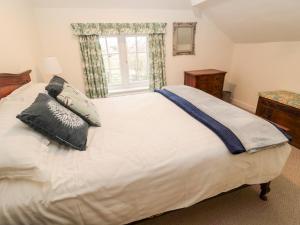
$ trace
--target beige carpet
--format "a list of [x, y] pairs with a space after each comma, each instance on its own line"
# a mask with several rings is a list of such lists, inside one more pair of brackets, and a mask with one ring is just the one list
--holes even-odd
[[249, 187], [204, 201], [186, 209], [177, 210], [160, 216], [134, 223], [134, 225], [300, 225], [300, 150], [294, 148], [286, 165], [282, 175], [276, 179], [271, 184], [271, 191], [268, 196], [269, 200], [266, 202], [262, 201], [258, 198], [259, 188], [258, 186]]

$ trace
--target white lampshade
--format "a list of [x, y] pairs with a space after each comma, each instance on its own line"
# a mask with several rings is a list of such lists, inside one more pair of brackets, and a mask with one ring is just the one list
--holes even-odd
[[56, 57], [48, 57], [44, 59], [44, 69], [47, 76], [52, 75], [58, 75], [62, 73], [62, 69]]

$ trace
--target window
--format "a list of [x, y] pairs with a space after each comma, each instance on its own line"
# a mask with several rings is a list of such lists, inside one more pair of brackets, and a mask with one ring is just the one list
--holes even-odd
[[147, 36], [138, 35], [133, 36], [127, 35], [122, 35], [120, 36], [108, 36], [100, 37], [100, 42], [104, 64], [108, 84], [108, 88], [110, 93], [120, 91], [126, 91], [144, 89], [149, 89], [149, 72]]

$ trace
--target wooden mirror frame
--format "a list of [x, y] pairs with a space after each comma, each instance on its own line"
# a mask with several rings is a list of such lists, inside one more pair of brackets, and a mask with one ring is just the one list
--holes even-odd
[[[173, 56], [182, 55], [195, 55], [195, 44], [196, 26], [197, 22], [191, 22], [185, 23], [175, 22], [177, 23], [173, 23]], [[187, 28], [191, 28], [193, 33], [192, 34], [191, 44], [192, 46], [192, 50], [185, 51], [183, 50], [179, 50], [177, 49], [178, 37], [178, 28], [183, 28], [183, 27]]]

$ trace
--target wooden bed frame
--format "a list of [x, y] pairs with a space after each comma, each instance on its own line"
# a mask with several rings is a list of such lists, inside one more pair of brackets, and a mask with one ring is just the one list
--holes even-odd
[[4, 97], [5, 97], [18, 88], [31, 81], [30, 75], [31, 71], [32, 70], [28, 70], [26, 71], [18, 74], [4, 73], [0, 73], [0, 99]]
[[[28, 70], [24, 72], [19, 74], [0, 73], [0, 99], [8, 95], [12, 92], [18, 88], [31, 81], [30, 76], [31, 70]], [[270, 185], [271, 181], [269, 182], [260, 184], [261, 191], [259, 195], [260, 199], [264, 201], [267, 201], [267, 195], [270, 191]], [[242, 186], [224, 193], [222, 193], [216, 196], [212, 197], [212, 198], [229, 193], [242, 188], [248, 187], [250, 185], [242, 185]], [[138, 222], [139, 221], [131, 223], [132, 225]], [[146, 220], [148, 219], [143, 219]]]
[[[267, 201], [267, 197], [266, 194], [270, 192], [270, 183], [272, 182], [268, 182], [266, 183], [260, 184], [261, 190], [261, 192], [259, 196], [263, 201]], [[216, 198], [223, 195], [228, 194], [241, 189], [251, 186], [252, 185], [243, 185], [239, 187], [223, 193], [221, 193], [217, 195], [201, 201], [201, 202], [206, 201], [210, 199]], [[160, 216], [170, 213], [174, 212], [175, 211], [181, 210], [182, 209], [178, 209], [174, 210], [162, 213], [157, 215], [137, 221], [127, 224], [128, 225], [135, 225], [141, 222], [142, 221], [146, 221], [154, 218]]]

